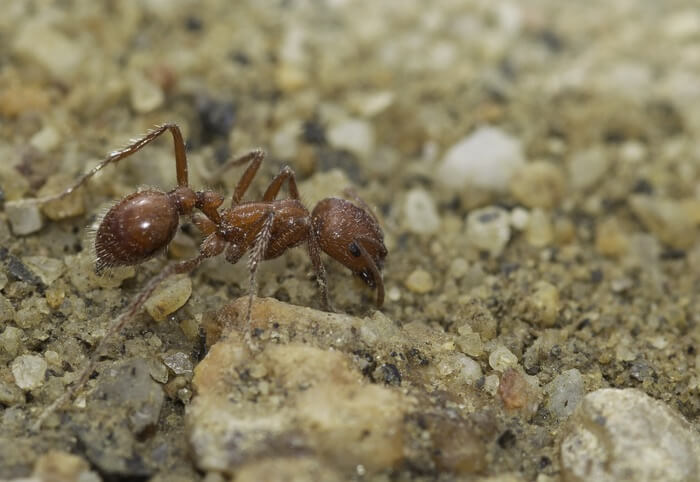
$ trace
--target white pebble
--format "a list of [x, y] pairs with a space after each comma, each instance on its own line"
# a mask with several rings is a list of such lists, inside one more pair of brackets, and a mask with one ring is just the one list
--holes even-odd
[[489, 364], [495, 371], [503, 372], [508, 368], [516, 366], [518, 362], [517, 357], [509, 350], [503, 346], [499, 346], [493, 350], [489, 357]]
[[428, 192], [421, 188], [413, 188], [406, 196], [404, 208], [404, 219], [403, 224], [410, 232], [418, 234], [432, 234], [436, 232], [440, 225], [440, 219], [434, 201]]
[[359, 119], [349, 119], [340, 122], [329, 128], [328, 133], [328, 141], [331, 146], [337, 149], [347, 150], [360, 158], [365, 159], [369, 158], [374, 151], [375, 139], [373, 127], [370, 123]]
[[516, 207], [511, 211], [510, 220], [511, 226], [517, 230], [521, 231], [527, 227], [529, 222], [530, 216], [529, 211], [521, 207]]
[[5, 203], [5, 211], [14, 234], [20, 236], [30, 234], [39, 230], [43, 227], [43, 219], [40, 212], [39, 205], [35, 203], [20, 200]]
[[17, 386], [24, 390], [31, 390], [37, 388], [43, 384], [45, 373], [47, 369], [47, 363], [41, 356], [33, 355], [21, 355], [14, 360], [11, 365], [11, 369]]
[[461, 366], [460, 371], [461, 378], [469, 385], [473, 384], [482, 377], [482, 371], [480, 366], [478, 362], [471, 358], [465, 355], [458, 354], [458, 360]]
[[514, 171], [524, 164], [524, 157], [520, 141], [498, 128], [492, 127], [481, 127], [454, 145], [447, 151], [437, 172], [437, 178], [448, 186], [459, 190], [470, 185], [489, 190], [506, 191]]
[[466, 237], [468, 242], [473, 246], [479, 249], [487, 252], [494, 256], [500, 255], [510, 238], [511, 234], [509, 222], [510, 218], [507, 212], [503, 209], [498, 207], [492, 206], [472, 211], [468, 216], [466, 222]]

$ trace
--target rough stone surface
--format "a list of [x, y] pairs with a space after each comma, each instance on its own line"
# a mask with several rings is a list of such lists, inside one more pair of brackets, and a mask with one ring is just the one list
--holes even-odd
[[[296, 453], [308, 454], [310, 467], [335, 466], [341, 473], [350, 474], [360, 466], [370, 474], [401, 465], [418, 441], [409, 422], [420, 409], [408, 395], [426, 375], [420, 372], [430, 369], [430, 362], [414, 351], [409, 362], [419, 370], [410, 370], [408, 365], [385, 364], [372, 371], [370, 381], [363, 375], [366, 359], [359, 353], [377, 350], [384, 346], [398, 348], [391, 339], [424, 340], [431, 333], [422, 327], [410, 327], [405, 331], [378, 317], [372, 328], [357, 330], [359, 319], [300, 308], [269, 300], [257, 299], [253, 308], [252, 327], [259, 335], [254, 342], [261, 344], [254, 352], [247, 346], [239, 330], [244, 326], [241, 319], [246, 300], [242, 299], [223, 310], [205, 325], [208, 343], [215, 342], [206, 357], [196, 368], [193, 382], [196, 393], [187, 414], [189, 437], [198, 466], [204, 470], [228, 473], [252, 471], [260, 457], [288, 457]], [[460, 354], [435, 365], [439, 373], [458, 375], [452, 382], [455, 388], [475, 383], [481, 375], [479, 363]], [[459, 471], [472, 472], [482, 465], [482, 449], [474, 433], [466, 425], [460, 429], [462, 462], [447, 459], [437, 462], [459, 467]], [[451, 457], [457, 456], [447, 441], [434, 440]], [[234, 330], [229, 333], [220, 331], [226, 326]], [[435, 438], [440, 433], [429, 430]]]
[[561, 444], [561, 455], [565, 481], [607, 481], [632, 480], [641, 482], [662, 480], [671, 481], [696, 481], [700, 465], [700, 435], [681, 417], [662, 402], [656, 400], [637, 390], [631, 389], [601, 389], [587, 395], [573, 415], [569, 429]]

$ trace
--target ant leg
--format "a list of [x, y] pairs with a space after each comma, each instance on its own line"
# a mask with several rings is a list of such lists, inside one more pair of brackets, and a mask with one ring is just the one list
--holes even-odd
[[175, 124], [170, 123], [158, 126], [150, 131], [142, 137], [131, 141], [129, 145], [124, 148], [113, 151], [102, 161], [92, 169], [78, 178], [73, 185], [58, 194], [37, 199], [28, 199], [24, 202], [33, 202], [39, 204], [44, 204], [48, 202], [60, 200], [68, 196], [106, 166], [111, 163], [115, 163], [135, 153], [167, 131], [171, 132], [173, 139], [175, 152], [177, 181], [179, 186], [188, 186], [188, 170], [185, 146], [183, 138], [179, 127]]
[[377, 288], [377, 296], [376, 305], [378, 309], [383, 305], [385, 293], [384, 290], [383, 278], [374, 260], [362, 243], [356, 241], [362, 241], [377, 244], [372, 238], [361, 237], [354, 239], [355, 243], [358, 247], [360, 252], [371, 272]]
[[271, 208], [267, 213], [260, 230], [256, 236], [255, 243], [250, 253], [248, 261], [248, 268], [250, 273], [249, 292], [249, 297], [246, 316], [245, 335], [245, 341], [251, 349], [256, 349], [255, 344], [252, 342], [250, 324], [251, 326], [252, 304], [257, 293], [256, 274], [259, 263], [263, 260], [268, 244], [270, 240], [274, 221], [274, 212]]
[[64, 404], [70, 400], [84, 387], [95, 368], [101, 354], [111, 339], [123, 329], [125, 325], [135, 317], [145, 302], [161, 282], [168, 277], [174, 274], [188, 273], [198, 267], [208, 255], [201, 254], [196, 257], [177, 263], [169, 265], [152, 278], [148, 282], [120, 315], [112, 322], [104, 336], [97, 346], [77, 381], [64, 393], [43, 411], [32, 427], [33, 431], [38, 431], [45, 419]]
[[295, 178], [295, 172], [288, 166], [284, 166], [280, 172], [280, 173], [275, 176], [268, 187], [263, 196], [263, 201], [273, 201], [279, 192], [285, 180], [288, 181], [289, 194], [292, 199], [300, 200], [300, 197]]
[[261, 149], [255, 149], [237, 158], [231, 159], [224, 164], [216, 171], [212, 177], [216, 179], [220, 178], [227, 170], [235, 166], [250, 163], [239, 180], [233, 193], [231, 206], [239, 204], [257, 172], [265, 156], [265, 152]]
[[351, 198], [354, 201], [373, 218], [376, 223], [379, 224], [379, 221], [373, 211], [370, 207], [359, 195], [356, 190], [352, 187], [346, 187], [343, 191], [344, 195]]
[[321, 299], [322, 309], [325, 311], [334, 311], [329, 299], [328, 290], [328, 285], [326, 271], [321, 259], [321, 251], [317, 237], [312, 233], [311, 233], [307, 244], [308, 250], [316, 276], [321, 294]]

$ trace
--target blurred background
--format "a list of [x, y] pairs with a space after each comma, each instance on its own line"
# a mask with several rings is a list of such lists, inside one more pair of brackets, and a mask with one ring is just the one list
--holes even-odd
[[[545, 387], [563, 370], [580, 370], [579, 388], [587, 392], [606, 386], [638, 388], [670, 405], [698, 428], [700, 277], [700, 12], [696, 1], [598, 0], [588, 2], [460, 0], [280, 0], [276, 1], [164, 0], [125, 2], [74, 0], [5, 1], [0, 18], [0, 194], [4, 202], [57, 192], [112, 151], [164, 121], [177, 123], [187, 138], [191, 185], [231, 194], [241, 169], [214, 178], [217, 167], [231, 157], [261, 146], [269, 154], [247, 198], [254, 201], [284, 164], [293, 167], [308, 207], [352, 184], [380, 217], [389, 251], [385, 272], [387, 299], [383, 312], [398, 325], [417, 321], [456, 335], [476, 302], [498, 321], [494, 333], [483, 333], [476, 358], [487, 376], [489, 351], [503, 345], [516, 355], [525, 372]], [[171, 139], [165, 137], [96, 177], [72, 202], [41, 217], [28, 212], [0, 213], [0, 234], [6, 271], [0, 278], [5, 310], [0, 320], [14, 329], [0, 334], [0, 379], [12, 386], [11, 363], [20, 354], [58, 353], [52, 374], [59, 378], [90, 349], [74, 340], [104, 322], [105, 310], [120, 306], [160, 264], [137, 268], [137, 280], [87, 291], [71, 267], [90, 265], [84, 230], [108, 204], [142, 186], [174, 187], [175, 173]], [[509, 428], [500, 420], [495, 434], [518, 433], [518, 447], [490, 440], [478, 472], [553, 481], [563, 473], [554, 438], [560, 419], [539, 414], [539, 423], [526, 416]], [[0, 451], [0, 475], [19, 477], [30, 472], [38, 451], [55, 446], [57, 440], [22, 438], [29, 405], [48, 402], [62, 384], [0, 400], [6, 432], [27, 442], [24, 453]], [[315, 308], [320, 307], [309, 260], [302, 249], [265, 265], [260, 277], [260, 295]], [[220, 306], [248, 289], [244, 262], [234, 267], [215, 261], [193, 276], [193, 298], [176, 322]], [[65, 299], [81, 298], [85, 315], [74, 328], [63, 328], [60, 342], [37, 302], [47, 297], [8, 265], [8, 253], [58, 283]], [[374, 294], [334, 261], [327, 260], [332, 297], [338, 310], [362, 317], [370, 313]], [[195, 254], [199, 238], [186, 224], [168, 252], [172, 259]], [[147, 328], [169, 343], [193, 348], [175, 325]], [[177, 462], [159, 476], [202, 477], [186, 462]], [[403, 475], [419, 479], [422, 470], [408, 467]], [[550, 340], [535, 354], [527, 348], [544, 339]], [[17, 312], [42, 321], [26, 323]]]

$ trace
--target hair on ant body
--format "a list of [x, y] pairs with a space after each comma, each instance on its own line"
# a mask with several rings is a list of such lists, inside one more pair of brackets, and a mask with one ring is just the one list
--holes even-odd
[[[83, 175], [70, 187], [55, 196], [21, 201], [43, 204], [66, 197], [106, 166], [132, 155], [167, 131], [171, 133], [174, 143], [177, 186], [168, 192], [150, 189], [132, 193], [115, 204], [103, 217], [95, 233], [96, 268], [98, 272], [111, 267], [137, 265], [165, 250], [177, 232], [181, 216], [188, 216], [204, 237], [196, 257], [168, 265], [148, 281], [120, 315], [112, 322], [77, 381], [41, 414], [34, 427], [38, 429], [45, 418], [70, 399], [86, 384], [106, 343], [134, 318], [158, 285], [170, 275], [194, 271], [205, 259], [223, 254], [228, 263], [236, 263], [248, 252], [249, 299], [246, 317], [245, 339], [250, 347], [254, 348], [250, 332], [250, 316], [256, 290], [256, 272], [260, 262], [280, 256], [289, 248], [305, 244], [319, 285], [323, 310], [332, 310], [328, 294], [326, 271], [321, 259], [321, 251], [343, 265], [377, 291], [376, 306], [381, 307], [384, 300], [384, 289], [381, 271], [387, 252], [378, 220], [369, 207], [351, 190], [345, 192], [354, 202], [338, 198], [322, 199], [310, 213], [300, 199], [294, 171], [286, 166], [273, 179], [259, 201], [242, 201], [264, 158], [263, 150], [254, 150], [223, 165], [220, 172], [239, 165], [248, 165], [234, 190], [229, 207], [221, 208], [225, 198], [211, 190], [194, 191], [188, 184], [188, 167], [183, 137], [178, 125], [169, 123], [157, 127], [124, 148], [112, 152], [92, 170]], [[289, 198], [276, 199], [285, 181]]]

